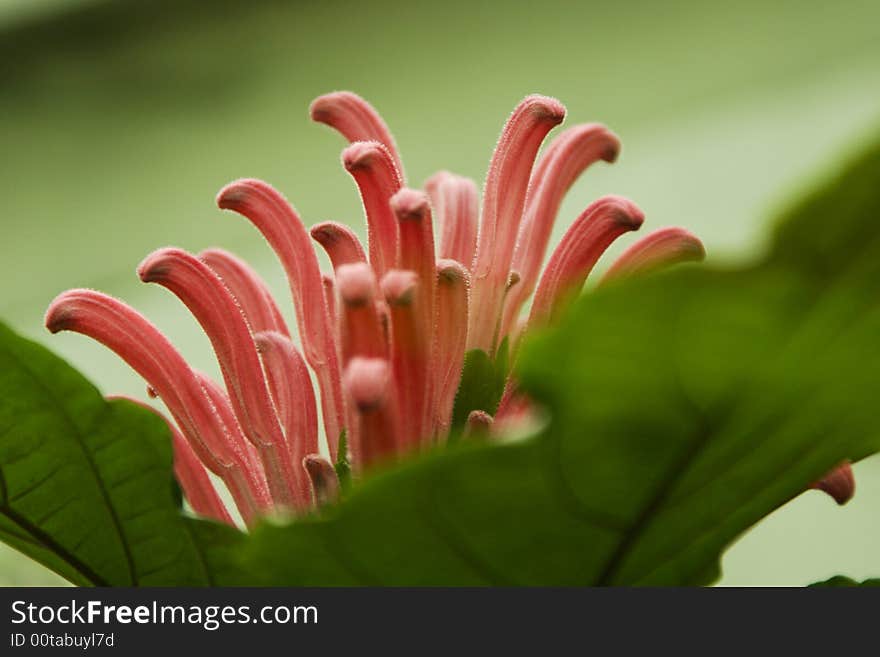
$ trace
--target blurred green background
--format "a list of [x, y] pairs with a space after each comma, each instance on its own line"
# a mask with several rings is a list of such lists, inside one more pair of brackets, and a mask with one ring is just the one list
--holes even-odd
[[[175, 1], [0, 0], [0, 191], [2, 198], [0, 317], [65, 356], [106, 391], [144, 396], [143, 383], [111, 354], [79, 335], [48, 336], [41, 315], [54, 295], [68, 287], [91, 286], [127, 299], [158, 323], [201, 370], [216, 371], [209, 345], [183, 307], [167, 291], [138, 283], [133, 268], [152, 249], [171, 244], [194, 250], [215, 245], [231, 248], [250, 260], [286, 302], [283, 274], [258, 234], [246, 222], [215, 210], [212, 198], [221, 185], [240, 176], [264, 177], [285, 192], [309, 223], [330, 219], [349, 222], [363, 234], [360, 204], [354, 185], [339, 164], [340, 136], [307, 120], [308, 101], [323, 92], [349, 88], [368, 98], [383, 114], [398, 138], [411, 184], [419, 184], [438, 168], [450, 169], [481, 181], [502, 122], [521, 96], [535, 92], [556, 96], [569, 106], [569, 122], [601, 121], [621, 135], [625, 148], [617, 165], [595, 167], [574, 187], [561, 211], [557, 236], [589, 201], [606, 192], [630, 196], [645, 210], [649, 227], [680, 223], [702, 236], [715, 262], [739, 261], [760, 254], [773, 213], [859, 146], [880, 124], [880, 4], [875, 0], [840, 2], [650, 2], [387, 2]], [[725, 557], [723, 585], [799, 585], [840, 573], [859, 578], [880, 575], [880, 459], [857, 465], [857, 498], [841, 510], [817, 491], [804, 494], [743, 537]], [[53, 584], [59, 578], [0, 545], [0, 584]]]

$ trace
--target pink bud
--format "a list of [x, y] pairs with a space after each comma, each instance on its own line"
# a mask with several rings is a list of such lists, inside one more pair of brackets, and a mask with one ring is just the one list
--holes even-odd
[[705, 250], [700, 240], [684, 228], [669, 227], [657, 230], [647, 235], [633, 244], [615, 261], [602, 278], [602, 283], [612, 280], [633, 276], [680, 263], [702, 261], [705, 257]]
[[365, 262], [341, 266], [337, 272], [336, 285], [340, 300], [340, 312], [341, 350], [343, 363], [347, 364], [354, 356], [373, 357], [383, 358], [387, 356], [387, 342], [376, 304], [378, 291], [375, 275], [371, 267]]
[[390, 198], [402, 188], [402, 178], [389, 151], [380, 143], [374, 141], [354, 142], [342, 152], [343, 167], [351, 174], [358, 186], [361, 196], [367, 221], [370, 262], [380, 278], [388, 269], [394, 266], [398, 247], [398, 226], [389, 205]]
[[468, 438], [483, 437], [487, 436], [490, 432], [492, 428], [493, 420], [492, 416], [481, 410], [473, 410], [468, 416], [464, 430], [463, 435]]
[[423, 299], [419, 280], [416, 274], [410, 271], [392, 270], [381, 281], [382, 292], [388, 305], [391, 322], [391, 362], [394, 374], [398, 403], [401, 414], [400, 430], [403, 444], [411, 446], [431, 437], [429, 429], [431, 422], [429, 388], [428, 384], [430, 344], [423, 328], [422, 314], [420, 310]]
[[314, 226], [310, 231], [311, 236], [324, 248], [331, 260], [334, 270], [343, 265], [359, 262], [366, 262], [366, 257], [363, 248], [356, 236], [350, 228], [335, 222], [325, 222]]
[[350, 142], [363, 141], [376, 141], [382, 144], [392, 156], [397, 169], [402, 172], [403, 168], [393, 137], [384, 121], [376, 110], [365, 100], [352, 92], [340, 91], [321, 96], [314, 100], [310, 107], [310, 115], [313, 120], [330, 126], [337, 130]]
[[392, 390], [393, 384], [391, 369], [386, 359], [355, 357], [347, 366], [343, 380], [357, 414], [359, 425], [352, 442], [352, 462], [357, 467], [370, 466], [393, 455], [400, 447], [398, 435], [398, 415]]

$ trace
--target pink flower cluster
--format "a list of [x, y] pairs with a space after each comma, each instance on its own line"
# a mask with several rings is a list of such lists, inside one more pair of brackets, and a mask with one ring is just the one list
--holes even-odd
[[[447, 439], [466, 351], [479, 348], [493, 355], [504, 343], [514, 352], [524, 329], [552, 322], [566, 302], [577, 293], [601, 255], [616, 238], [641, 226], [644, 215], [631, 201], [613, 195], [596, 200], [572, 223], [541, 273], [555, 218], [565, 193], [585, 169], [598, 160], [614, 162], [620, 147], [617, 137], [601, 124], [576, 125], [560, 133], [537, 157], [544, 138], [565, 116], [565, 108], [551, 97], [525, 97], [507, 121], [491, 161], [481, 201], [474, 181], [443, 171], [428, 179], [422, 191], [406, 187], [401, 159], [388, 128], [374, 109], [356, 94], [341, 92], [319, 97], [311, 106], [311, 118], [337, 129], [349, 142], [341, 161], [359, 188], [367, 220], [367, 249], [347, 226], [329, 221], [308, 229], [279, 191], [258, 180], [238, 180], [221, 189], [216, 203], [249, 219], [273, 248], [285, 268], [294, 303], [299, 347], [264, 282], [248, 265], [227, 251], [212, 248], [196, 255], [171, 247], [150, 254], [137, 269], [141, 280], [165, 286], [187, 306], [209, 337], [219, 362], [224, 385], [193, 369], [154, 324], [123, 302], [94, 290], [74, 289], [57, 296], [47, 311], [46, 324], [51, 331], [70, 330], [86, 334], [112, 349], [147, 381], [151, 394], [161, 399], [173, 419], [175, 471], [189, 504], [199, 514], [226, 522], [233, 522], [208, 473], [222, 480], [245, 524], [275, 510], [302, 512], [337, 496], [339, 483], [333, 463], [345, 456], [356, 474], [378, 462]], [[636, 242], [611, 265], [603, 280], [704, 256], [700, 241], [683, 229], [666, 227]], [[472, 409], [471, 423], [475, 428], [518, 407], [512, 384], [499, 409]], [[322, 273], [312, 240], [322, 245], [332, 264], [333, 274]], [[325, 450], [319, 448], [318, 403], [326, 437]], [[523, 307], [533, 295], [529, 313], [522, 317]], [[342, 435], [349, 453], [339, 454]]]

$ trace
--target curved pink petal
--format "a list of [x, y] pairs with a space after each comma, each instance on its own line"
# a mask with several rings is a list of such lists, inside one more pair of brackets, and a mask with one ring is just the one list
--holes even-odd
[[250, 219], [271, 245], [285, 268], [296, 308], [299, 333], [305, 357], [315, 372], [320, 388], [325, 430], [332, 458], [335, 460], [339, 436], [345, 425], [345, 404], [342, 393], [341, 376], [335, 338], [336, 334], [324, 296], [324, 285], [317, 259], [311, 245], [309, 236], [298, 215], [281, 194], [264, 182], [250, 179], [233, 182], [221, 190], [216, 200], [219, 207], [236, 211]]
[[515, 289], [511, 291], [505, 303], [501, 333], [502, 337], [508, 333], [518, 315], [523, 303], [530, 297], [536, 286], [555, 220], [563, 198], [573, 184], [588, 167], [599, 160], [615, 162], [620, 150], [620, 140], [607, 128], [598, 124], [582, 124], [563, 131], [551, 142], [539, 159], [532, 174], [529, 192], [512, 262], [512, 268], [520, 273], [523, 282]]
[[327, 94], [316, 98], [310, 106], [310, 116], [314, 121], [323, 123], [337, 130], [350, 142], [363, 141], [377, 141], [384, 145], [393, 158], [396, 167], [402, 174], [403, 166], [393, 137], [386, 124], [377, 111], [365, 100], [352, 92], [342, 91]]
[[473, 296], [471, 308], [468, 349], [478, 348], [488, 352], [494, 351], [505, 289], [525, 203], [529, 180], [536, 155], [543, 139], [552, 128], [562, 122], [565, 114], [565, 107], [554, 99], [541, 96], [529, 96], [519, 104], [506, 124], [493, 155], [486, 182], [476, 255], [472, 271]]
[[702, 261], [705, 257], [705, 250], [701, 241], [694, 235], [685, 229], [676, 227], [668, 227], [656, 230], [636, 242], [620, 255], [606, 272], [600, 282], [605, 282], [639, 274], [680, 263]]
[[442, 170], [427, 180], [424, 186], [430, 198], [434, 216], [440, 227], [440, 244], [438, 252], [440, 258], [456, 260], [469, 269], [473, 262], [476, 246], [479, 206], [479, 194], [475, 183], [470, 179], [447, 172]]
[[233, 409], [246, 436], [259, 451], [274, 500], [280, 506], [293, 506], [296, 496], [294, 468], [285, 446], [284, 436], [267, 385], [253, 338], [244, 316], [235, 300], [216, 273], [195, 256], [179, 249], [165, 248], [150, 254], [139, 266], [138, 273], [142, 281], [158, 283], [172, 292], [188, 307], [209, 337], [218, 359]]
[[142, 315], [126, 304], [112, 297], [92, 290], [74, 289], [61, 294], [49, 305], [44, 322], [51, 333], [67, 330], [77, 332], [92, 338], [112, 350], [144, 378], [157, 395], [161, 397], [187, 436], [192, 440], [200, 458], [218, 475], [235, 460], [225, 436], [219, 431], [216, 414], [192, 370], [183, 358], [159, 330]]
[[369, 259], [379, 278], [394, 265], [397, 256], [398, 242], [398, 226], [389, 204], [390, 199], [402, 188], [403, 181], [391, 154], [385, 146], [376, 141], [354, 142], [342, 152], [343, 165], [352, 176], [358, 186], [367, 219]]
[[357, 237], [351, 229], [344, 225], [336, 222], [323, 222], [312, 227], [310, 231], [312, 238], [320, 244], [327, 253], [335, 270], [344, 265], [359, 262], [366, 262], [366, 257], [363, 249]]
[[241, 307], [253, 331], [276, 331], [289, 337], [289, 330], [266, 284], [248, 264], [230, 252], [217, 248], [211, 248], [201, 252], [198, 257], [218, 274]]
[[645, 217], [634, 203], [621, 197], [606, 196], [591, 204], [578, 218], [565, 234], [550, 259], [538, 286], [528, 323], [533, 326], [551, 320], [571, 295], [579, 290], [600, 257], [615, 239], [626, 232], [639, 229]]
[[248, 468], [245, 444], [236, 442], [235, 427], [225, 421], [196, 374], [160, 331], [138, 312], [117, 299], [92, 290], [76, 289], [61, 293], [49, 306], [45, 320], [47, 328], [53, 333], [65, 330], [81, 333], [101, 343], [113, 351], [146, 380], [149, 386], [163, 401], [200, 460], [227, 484], [245, 521], [250, 522], [264, 506], [264, 483]]
[[[291, 460], [294, 465], [300, 464], [305, 456], [318, 450], [318, 431], [316, 402], [309, 372], [304, 360], [290, 339], [277, 332], [268, 331], [255, 334], [255, 341], [263, 363], [275, 407], [284, 429]], [[296, 482], [299, 496], [298, 502], [300, 506], [307, 506], [311, 494], [305, 472], [295, 466]]]
[[246, 438], [232, 407], [229, 397], [223, 387], [203, 373], [196, 371], [195, 373], [205, 393], [208, 397], [229, 439], [230, 448], [236, 453], [237, 464], [223, 480], [240, 510], [242, 506], [237, 500], [245, 500], [245, 493], [250, 491], [256, 505], [254, 509], [248, 508], [246, 512], [242, 511], [243, 518], [250, 527], [259, 516], [271, 510], [274, 504], [260, 456], [253, 444]]

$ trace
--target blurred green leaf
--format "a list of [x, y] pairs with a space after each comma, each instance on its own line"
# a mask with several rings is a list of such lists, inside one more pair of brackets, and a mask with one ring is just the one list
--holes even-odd
[[0, 323], [0, 539], [79, 585], [205, 585], [233, 580], [238, 571], [228, 563], [239, 534], [228, 528], [183, 517], [176, 503], [170, 436], [163, 421], [148, 411], [124, 400], [105, 401], [91, 384], [66, 363], [38, 345], [19, 337]]
[[[611, 286], [579, 301], [558, 327], [526, 343], [518, 370], [523, 388], [549, 408], [552, 423], [538, 438], [521, 444], [461, 447], [372, 479], [324, 519], [260, 529], [248, 544], [248, 561], [268, 584], [500, 585], [695, 585], [716, 579], [721, 552], [741, 532], [802, 491], [843, 459], [857, 460], [880, 449], [875, 397], [880, 369], [880, 221], [880, 148], [875, 148], [833, 182], [790, 212], [771, 255], [762, 264], [733, 271], [688, 269]], [[471, 368], [490, 376], [489, 358], [471, 354]], [[834, 222], [835, 239], [826, 239], [828, 222]]]

